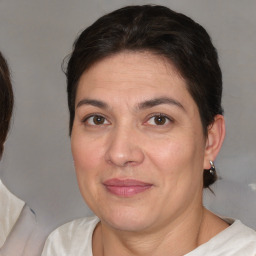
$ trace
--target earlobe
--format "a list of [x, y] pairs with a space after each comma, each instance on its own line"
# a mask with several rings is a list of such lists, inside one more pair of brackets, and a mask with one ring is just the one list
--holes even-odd
[[220, 150], [224, 140], [225, 134], [225, 121], [223, 115], [216, 115], [214, 119], [214, 121], [208, 128], [208, 136], [206, 142], [205, 154], [204, 161], [204, 169], [209, 169], [210, 167], [210, 161], [214, 161], [218, 154]]

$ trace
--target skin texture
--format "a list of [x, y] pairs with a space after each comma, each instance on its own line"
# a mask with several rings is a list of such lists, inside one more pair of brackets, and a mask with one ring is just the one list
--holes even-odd
[[[202, 206], [203, 170], [210, 168], [209, 160], [214, 160], [221, 146], [225, 132], [223, 116], [216, 116], [214, 124], [209, 128], [208, 137], [204, 137], [198, 109], [196, 104], [186, 88], [186, 81], [182, 78], [174, 67], [164, 59], [146, 52], [140, 53], [124, 52], [102, 60], [94, 65], [81, 76], [77, 89], [75, 117], [71, 137], [72, 152], [79, 186], [81, 193], [88, 205], [101, 221], [94, 233], [93, 246], [95, 255], [129, 255], [183, 255], [209, 239], [227, 226], [215, 216], [207, 212]], [[139, 192], [135, 186], [121, 187], [113, 191], [105, 184], [112, 180], [120, 182], [134, 180], [147, 184], [146, 188]], [[211, 234], [205, 230], [211, 230]]]

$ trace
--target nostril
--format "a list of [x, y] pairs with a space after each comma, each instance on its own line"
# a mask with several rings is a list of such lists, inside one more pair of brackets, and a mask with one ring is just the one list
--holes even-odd
[[115, 165], [121, 167], [135, 166], [140, 164], [142, 161], [143, 163], [144, 155], [140, 150], [133, 149], [135, 150], [127, 150], [124, 154], [124, 151], [122, 154], [115, 152], [112, 151], [107, 153], [106, 156], [106, 161], [108, 164]]
[[136, 162], [134, 161], [128, 161], [124, 163], [123, 166], [124, 167], [128, 166], [132, 166], [136, 165]]

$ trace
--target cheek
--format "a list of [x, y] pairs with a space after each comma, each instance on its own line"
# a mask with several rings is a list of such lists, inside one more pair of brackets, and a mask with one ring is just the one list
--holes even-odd
[[100, 160], [102, 157], [102, 147], [97, 143], [93, 143], [87, 139], [83, 137], [77, 136], [73, 136], [71, 139], [71, 146], [72, 152], [76, 173], [78, 183], [81, 194], [87, 204], [92, 210], [92, 211], [97, 212], [97, 206], [96, 202], [100, 200], [100, 197], [98, 191], [98, 186], [100, 182], [100, 170], [103, 168], [100, 168]]
[[166, 189], [171, 189], [171, 188], [179, 190], [185, 189], [201, 182], [201, 172], [203, 161], [203, 150], [202, 152], [195, 141], [188, 138], [171, 138], [161, 141], [155, 142], [154, 146], [146, 145], [145, 146], [146, 151], [151, 164], [153, 164], [155, 169], [157, 169], [160, 176], [162, 176], [162, 180], [165, 185]]
[[90, 183], [92, 182], [88, 180], [91, 178], [98, 175], [97, 170], [101, 162], [100, 159], [102, 158], [103, 152], [103, 147], [96, 142], [95, 141], [93, 142], [81, 136], [73, 136], [71, 139], [71, 146], [74, 163], [77, 176], [79, 184], [84, 183]]
[[150, 158], [149, 166], [153, 166], [155, 176], [157, 183], [157, 188], [162, 196], [158, 198], [158, 202], [162, 202], [162, 205], [165, 205], [166, 212], [169, 213], [187, 205], [192, 201], [194, 196], [200, 188], [201, 181], [198, 163], [196, 165], [199, 156], [195, 143], [184, 139], [186, 138], [174, 140], [174, 138], [160, 142], [160, 140], [152, 146], [146, 145], [148, 149], [147, 154], [149, 160]]
[[189, 147], [190, 146], [185, 147], [180, 141], [179, 139], [178, 143], [176, 140], [172, 139], [167, 139], [162, 141], [154, 142], [154, 146], [150, 145], [146, 145], [147, 153], [148, 156], [155, 165], [168, 172], [171, 170], [174, 171], [175, 169], [179, 170], [180, 166], [186, 165], [190, 160], [192, 158], [193, 152]]

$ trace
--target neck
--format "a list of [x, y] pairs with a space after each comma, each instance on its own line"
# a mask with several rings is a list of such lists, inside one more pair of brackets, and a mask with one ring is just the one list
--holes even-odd
[[176, 256], [181, 256], [191, 251], [203, 243], [208, 241], [211, 237], [207, 237], [207, 232], [204, 230], [206, 221], [205, 218], [209, 218], [206, 210], [201, 206], [196, 209], [191, 209], [181, 216], [178, 217], [175, 221], [171, 221], [166, 225], [153, 230], [145, 230], [138, 232], [130, 232], [111, 229], [106, 223], [102, 222], [99, 224], [94, 233], [93, 240], [93, 255], [98, 256], [108, 256], [112, 255], [129, 256], [147, 256], [158, 255], [165, 256], [169, 255]]

